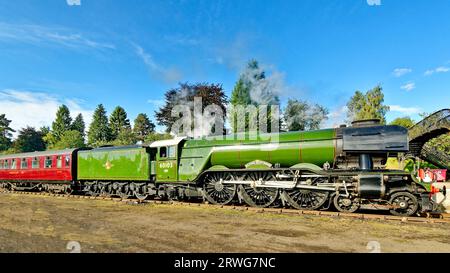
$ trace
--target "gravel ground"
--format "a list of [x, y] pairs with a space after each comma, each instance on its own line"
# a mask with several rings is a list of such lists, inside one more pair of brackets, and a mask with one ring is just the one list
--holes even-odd
[[370, 252], [370, 246], [377, 248], [382, 252], [450, 252], [450, 224], [418, 224], [394, 222], [382, 222], [375, 220], [341, 219], [329, 217], [311, 216], [295, 216], [227, 210], [169, 205], [131, 205], [121, 202], [81, 199], [72, 199], [41, 196], [10, 194], [0, 194], [0, 252], [69, 252], [73, 249], [83, 252]]

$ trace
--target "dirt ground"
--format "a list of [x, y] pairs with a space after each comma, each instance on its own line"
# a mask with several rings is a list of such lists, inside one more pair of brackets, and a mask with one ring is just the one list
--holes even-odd
[[120, 202], [96, 200], [59, 198], [54, 197], [8, 194], [0, 194], [0, 252], [70, 252], [72, 248], [85, 252], [368, 252], [377, 247], [382, 252], [450, 252], [450, 224], [418, 224], [390, 222], [382, 222], [375, 220], [341, 219], [331, 217], [278, 215], [209, 208], [189, 207], [177, 205], [131, 205]]

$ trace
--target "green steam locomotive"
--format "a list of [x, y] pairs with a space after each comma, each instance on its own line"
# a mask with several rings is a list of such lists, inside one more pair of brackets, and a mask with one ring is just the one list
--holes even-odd
[[[372, 204], [389, 209], [392, 214], [407, 216], [433, 208], [427, 189], [415, 181], [411, 174], [400, 170], [388, 170], [384, 168], [388, 157], [408, 152], [408, 132], [404, 127], [379, 125], [373, 120], [355, 122], [349, 127], [300, 132], [285, 132], [277, 134], [262, 134], [253, 136], [248, 133], [198, 139], [192, 139], [179, 137], [169, 140], [156, 141], [147, 145], [120, 147], [105, 147], [94, 149], [75, 149], [70, 151], [71, 177], [64, 180], [42, 181], [8, 178], [0, 172], [0, 182], [4, 187], [34, 190], [58, 189], [58, 185], [67, 192], [80, 191], [93, 196], [101, 195], [143, 199], [154, 198], [185, 200], [205, 200], [214, 204], [244, 203], [256, 207], [287, 206], [305, 210], [328, 209], [332, 205], [338, 210], [344, 212], [354, 212], [365, 204]], [[19, 159], [21, 155], [12, 155]]]

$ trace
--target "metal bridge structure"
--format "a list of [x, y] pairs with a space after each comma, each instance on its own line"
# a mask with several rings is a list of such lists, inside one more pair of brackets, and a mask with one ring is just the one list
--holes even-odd
[[450, 155], [438, 150], [427, 142], [439, 136], [450, 132], [450, 109], [443, 109], [430, 115], [410, 128], [408, 133], [409, 137], [409, 150], [410, 148], [409, 156], [418, 157], [431, 163], [439, 168], [450, 169]]

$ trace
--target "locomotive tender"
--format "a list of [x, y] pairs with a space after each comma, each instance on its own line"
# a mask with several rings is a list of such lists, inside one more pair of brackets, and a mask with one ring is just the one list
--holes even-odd
[[424, 186], [414, 181], [411, 174], [401, 170], [387, 170], [383, 168], [388, 157], [408, 152], [408, 132], [404, 127], [380, 125], [373, 120], [355, 122], [351, 127], [259, 135], [253, 139], [247, 134], [237, 134], [218, 139], [214, 137], [191, 139], [179, 137], [169, 140], [156, 141], [147, 145], [63, 150], [0, 156], [0, 186], [12, 190], [31, 190], [64, 192], [69, 194], [75, 191], [91, 195], [119, 196], [123, 198], [135, 197], [139, 199], [156, 198], [185, 200], [202, 198], [211, 203], [224, 205], [237, 202], [257, 207], [290, 206], [299, 209], [327, 209], [333, 204], [336, 209], [343, 212], [354, 212], [364, 204], [373, 204], [389, 208], [392, 214], [409, 216], [418, 212], [433, 209], [428, 192]]

